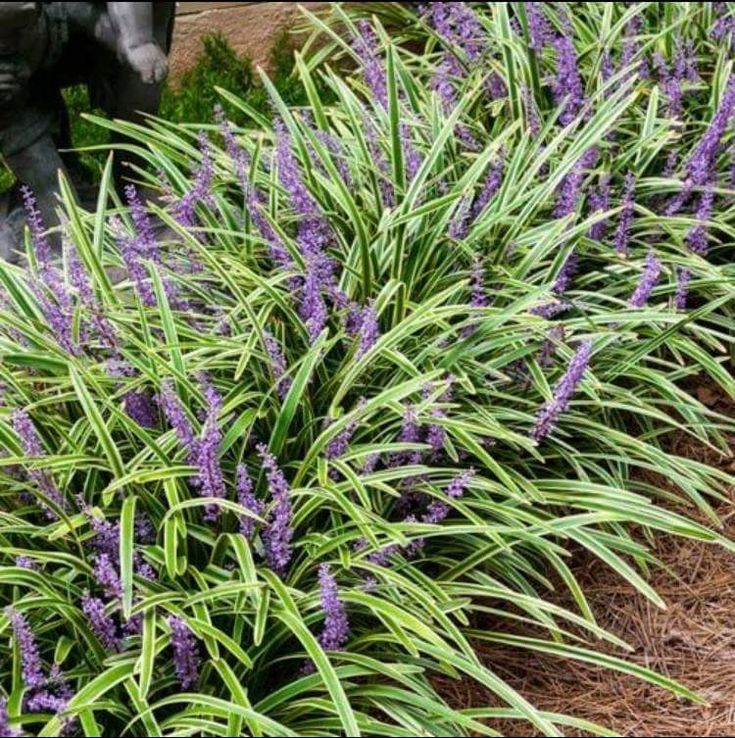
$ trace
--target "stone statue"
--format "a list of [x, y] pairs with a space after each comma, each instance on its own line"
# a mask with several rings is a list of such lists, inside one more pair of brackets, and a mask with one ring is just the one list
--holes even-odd
[[[136, 121], [143, 114], [156, 112], [167, 71], [167, 58], [173, 26], [175, 2], [0, 2], [0, 152], [19, 182], [34, 191], [44, 221], [50, 226], [57, 223], [56, 204], [59, 170], [67, 174], [75, 169], [73, 153], [59, 153], [71, 145], [69, 120], [61, 92], [67, 86], [87, 84], [92, 104], [112, 117]], [[0, 205], [0, 257], [11, 260], [21, 241], [23, 217], [16, 191]], [[120, 160], [115, 160], [116, 181], [121, 179]]]

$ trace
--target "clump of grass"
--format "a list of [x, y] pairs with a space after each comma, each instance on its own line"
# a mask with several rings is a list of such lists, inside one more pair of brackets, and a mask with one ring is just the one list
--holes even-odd
[[[334, 9], [333, 45], [298, 68], [308, 102], [293, 107], [266, 81], [274, 121], [226, 93], [225, 102], [253, 117], [246, 126], [155, 122], [128, 130], [147, 159], [137, 176], [164, 196], [146, 206], [132, 186], [121, 205], [104, 170], [99, 213], [85, 213], [65, 191], [65, 259], [54, 264], [37, 219], [32, 217], [36, 257], [29, 272], [2, 265], [0, 452], [0, 717], [28, 732], [133, 735], [494, 735], [493, 719], [516, 720], [535, 732], [558, 736], [566, 726], [603, 736], [607, 729], [539, 710], [477, 655], [472, 643], [536, 650], [620, 670], [688, 699], [699, 699], [685, 686], [626, 659], [628, 646], [599, 627], [569, 561], [581, 547], [659, 607], [664, 601], [647, 581], [652, 536], [678, 535], [733, 548], [719, 533], [712, 502], [724, 500], [733, 476], [678, 454], [669, 434], [681, 433], [725, 456], [735, 424], [686, 391], [687, 381], [703, 373], [733, 397], [735, 384], [725, 365], [733, 340], [733, 274], [727, 243], [733, 220], [728, 156], [735, 95], [729, 44], [705, 3], [611, 5], [576, 2], [571, 19], [560, 4], [431, 5], [429, 16], [392, 6], [420, 50], [393, 42], [380, 23]], [[654, 51], [672, 54], [678, 43], [691, 45], [698, 73], [676, 81], [701, 93], [678, 101], [672, 81], [641, 72]], [[478, 682], [493, 695], [493, 703], [470, 710], [448, 703], [435, 687], [434, 676]], [[350, 58], [354, 72], [343, 77], [318, 61]], [[549, 595], [555, 584], [569, 590], [568, 608]], [[538, 637], [513, 634], [519, 621]]]

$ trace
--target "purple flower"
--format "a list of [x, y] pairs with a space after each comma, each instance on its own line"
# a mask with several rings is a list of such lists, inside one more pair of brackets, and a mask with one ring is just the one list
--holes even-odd
[[281, 239], [276, 233], [264, 215], [262, 211], [265, 206], [265, 196], [254, 187], [249, 187], [246, 191], [246, 206], [251, 219], [268, 247], [270, 257], [276, 266], [289, 272], [293, 267], [293, 261]]
[[543, 368], [550, 368], [553, 362], [553, 356], [555, 352], [557, 344], [564, 338], [565, 332], [563, 325], [557, 325], [550, 330], [539, 352], [537, 359], [539, 365]]
[[250, 161], [249, 156], [245, 149], [239, 144], [234, 133], [232, 125], [226, 117], [223, 108], [218, 103], [215, 107], [215, 117], [219, 125], [219, 129], [225, 144], [226, 150], [232, 161], [235, 174], [244, 192], [248, 189], [248, 169], [250, 165]]
[[113, 220], [110, 225], [126, 268], [143, 305], [147, 307], [153, 307], [157, 303], [150, 282], [150, 277], [142, 260], [147, 250], [146, 244], [137, 236], [131, 236], [125, 232], [120, 221]]
[[536, 2], [527, 2], [524, 4], [527, 18], [530, 41], [529, 47], [537, 52], [543, 51], [544, 47], [553, 43], [555, 37], [555, 33], [544, 13], [543, 7], [544, 3]]
[[339, 651], [343, 649], [347, 642], [349, 635], [349, 623], [344, 605], [340, 599], [337, 584], [327, 564], [321, 564], [319, 568], [320, 602], [325, 618], [323, 628], [319, 638], [320, 645], [327, 651]]
[[[607, 211], [610, 206], [609, 200], [610, 190], [610, 175], [605, 174], [601, 179], [598, 187], [590, 193], [588, 200], [591, 213], [595, 213]], [[607, 218], [597, 222], [590, 227], [588, 235], [593, 240], [601, 241], [605, 233], [607, 226]]]
[[[325, 452], [326, 460], [331, 460], [338, 459], [346, 453], [353, 435], [357, 427], [357, 420], [354, 419], [347, 424], [343, 430], [328, 443]], [[356, 407], [360, 408], [365, 405], [365, 398], [360, 398]]]
[[568, 125], [575, 119], [585, 102], [583, 82], [578, 69], [576, 52], [572, 40], [568, 35], [563, 34], [556, 37], [553, 42], [557, 55], [557, 62], [556, 75], [552, 82], [552, 90], [556, 105], [564, 105], [559, 118], [562, 125]]
[[187, 460], [189, 464], [196, 465], [199, 443], [189, 419], [185, 412], [181, 403], [174, 391], [172, 384], [168, 381], [163, 381], [159, 401], [164, 414], [168, 422], [175, 431], [180, 443], [187, 452]]
[[362, 309], [361, 314], [360, 326], [358, 334], [358, 340], [357, 357], [359, 358], [363, 356], [374, 346], [380, 335], [380, 328], [374, 302], [371, 302]]
[[677, 267], [676, 271], [677, 283], [677, 287], [674, 299], [674, 307], [678, 310], [685, 310], [687, 306], [687, 302], [689, 289], [689, 285], [692, 276], [690, 271], [688, 269], [681, 267]]
[[530, 314], [547, 319], [550, 319], [569, 308], [570, 304], [562, 301], [546, 302], [529, 309]]
[[706, 185], [710, 181], [715, 170], [716, 160], [721, 140], [735, 109], [735, 76], [731, 76], [717, 110], [709, 126], [690, 156], [686, 168], [686, 177], [683, 183], [683, 187], [679, 194], [671, 200], [665, 211], [665, 215], [672, 215], [679, 211], [690, 195], [694, 187]]
[[[30, 457], [43, 457], [44, 453], [31, 418], [25, 410], [17, 408], [13, 411], [11, 422], [14, 430], [19, 437], [24, 455]], [[27, 472], [29, 477], [35, 482], [46, 497], [63, 510], [68, 510], [67, 504], [48, 472], [42, 469], [32, 469]], [[46, 508], [46, 515], [52, 519], [56, 517], [52, 510]]]
[[267, 477], [269, 491], [273, 501], [273, 505], [267, 520], [268, 524], [263, 536], [266, 560], [270, 568], [280, 576], [284, 576], [292, 556], [292, 547], [291, 543], [294, 533], [291, 526], [292, 516], [292, 510], [290, 500], [290, 488], [274, 456], [268, 452], [267, 447], [263, 444], [259, 444], [257, 448]]
[[[253, 484], [248, 472], [246, 465], [241, 463], [237, 468], [237, 494], [238, 504], [254, 513], [256, 515], [261, 516], [265, 508], [265, 504], [255, 496], [254, 491]], [[256, 522], [253, 518], [244, 515], [240, 517], [240, 533], [248, 539], [251, 539], [255, 531]]]
[[450, 48], [460, 50], [467, 57], [468, 61], [475, 63], [479, 62], [487, 46], [487, 39], [483, 28], [477, 16], [468, 3], [462, 2], [432, 2], [427, 4], [425, 13], [428, 20]]
[[[219, 448], [222, 436], [218, 421], [218, 416], [222, 406], [222, 398], [212, 385], [205, 380], [202, 384], [202, 391], [205, 399], [206, 413], [201, 438], [197, 445], [196, 465], [198, 469], [198, 485], [200, 495], [204, 497], [221, 498], [226, 497], [226, 489], [219, 459]], [[205, 507], [204, 519], [211, 522], [219, 518], [220, 512], [219, 505], [211, 504]]]
[[524, 85], [521, 92], [526, 114], [526, 120], [528, 132], [531, 137], [535, 138], [540, 134], [542, 126], [541, 121], [535, 99], [531, 91]]
[[21, 556], [16, 557], [14, 562], [17, 567], [28, 570], [33, 571], [39, 571], [39, 565], [35, 561], [30, 558], [26, 556]]
[[6, 613], [12, 627], [14, 639], [18, 647], [21, 660], [21, 672], [24, 688], [30, 692], [43, 688], [46, 682], [43, 672], [42, 663], [39, 649], [32, 631], [26, 618], [18, 612], [12, 608], [7, 608]]
[[291, 379], [287, 375], [287, 366], [285, 357], [278, 342], [273, 335], [267, 331], [263, 331], [263, 339], [265, 348], [270, 361], [271, 372], [276, 383], [276, 388], [279, 396], [283, 401], [290, 390], [292, 383]]
[[29, 187], [25, 185], [21, 187], [21, 192], [26, 213], [26, 218], [32, 237], [35, 248], [35, 255], [41, 269], [51, 268], [52, 251], [45, 233], [45, 227], [42, 216], [37, 206], [37, 202], [33, 190]]
[[147, 391], [129, 391], [124, 395], [123, 402], [123, 407], [126, 414], [140, 426], [144, 428], [155, 428], [158, 423], [158, 415], [152, 398]]
[[649, 250], [646, 259], [644, 271], [638, 284], [629, 301], [630, 306], [634, 308], [639, 308], [645, 306], [660, 276], [662, 268], [661, 263], [652, 250]]
[[199, 677], [199, 667], [201, 659], [197, 642], [188, 626], [180, 617], [172, 616], [167, 619], [171, 630], [170, 642], [172, 646], [175, 672], [182, 689], [186, 690], [194, 688], [197, 684]]
[[708, 244], [707, 227], [706, 223], [710, 218], [715, 195], [713, 187], [710, 184], [701, 195], [695, 217], [700, 223], [689, 230], [686, 236], [687, 243], [691, 251], [701, 256], [706, 256], [708, 249]]
[[7, 711], [6, 701], [4, 699], [0, 699], [0, 735], [6, 738], [20, 738], [22, 734], [20, 731], [10, 727], [9, 718]]
[[116, 331], [104, 314], [103, 310], [95, 295], [86, 270], [80, 259], [76, 249], [72, 244], [67, 244], [67, 260], [69, 267], [69, 275], [72, 286], [76, 289], [81, 302], [91, 313], [92, 324], [104, 346], [110, 349], [116, 350], [118, 346]]
[[196, 209], [197, 205], [201, 203], [213, 209], [215, 204], [212, 194], [212, 185], [214, 174], [214, 169], [211, 157], [209, 140], [205, 132], [201, 132], [197, 138], [201, 159], [193, 179], [191, 187], [177, 204], [174, 210], [174, 216], [179, 223], [186, 228], [191, 228], [197, 226]]
[[582, 379], [590, 361], [592, 349], [592, 342], [585, 341], [580, 344], [565, 373], [554, 387], [553, 398], [542, 407], [538, 414], [535, 425], [530, 434], [531, 438], [540, 443], [552, 430], [556, 424], [560, 415], [566, 411], [579, 383]]
[[[560, 296], [566, 292], [572, 279], [577, 272], [579, 260], [576, 250], [573, 249], [568, 255], [551, 288], [553, 293]], [[555, 307], [559, 304], [555, 302], [553, 310], [557, 312]], [[541, 315], [541, 313], [537, 312], [533, 314]]]
[[491, 165], [486, 179], [481, 190], [473, 203], [471, 211], [471, 216], [473, 220], [477, 219], [500, 189], [503, 179], [504, 166], [505, 162], [502, 150]]
[[87, 618], [91, 630], [97, 637], [104, 648], [108, 651], [113, 653], [121, 651], [122, 643], [119, 635], [117, 626], [111, 616], [106, 613], [104, 604], [102, 600], [95, 597], [91, 597], [88, 591], [84, 591], [82, 598], [82, 610]]
[[95, 558], [95, 564], [92, 573], [108, 599], [120, 599], [122, 596], [122, 585], [119, 573], [116, 567], [117, 557], [113, 558], [106, 553], [99, 553]]
[[387, 110], [388, 104], [386, 73], [378, 53], [378, 40], [371, 24], [366, 19], [357, 23], [358, 36], [353, 43], [353, 48], [361, 61], [365, 83], [374, 97], [383, 109]]
[[680, 118], [682, 113], [682, 102], [683, 100], [681, 84], [686, 70], [684, 64], [684, 59], [681, 53], [677, 53], [673, 69], [669, 69], [662, 55], [657, 51], [653, 58], [666, 97], [667, 113], [672, 118]]
[[633, 221], [634, 211], [634, 193], [636, 181], [635, 176], [632, 172], [628, 172], [625, 177], [623, 193], [621, 201], [622, 207], [615, 235], [614, 243], [616, 253], [621, 256], [626, 256], [628, 252], [628, 247], [630, 239], [630, 229]]

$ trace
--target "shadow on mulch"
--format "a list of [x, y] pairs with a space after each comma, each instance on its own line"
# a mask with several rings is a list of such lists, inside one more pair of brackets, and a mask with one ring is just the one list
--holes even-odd
[[[668, 606], [662, 611], [597, 560], [581, 551], [573, 570], [587, 596], [599, 625], [631, 645], [635, 650], [625, 658], [677, 680], [707, 700], [707, 705], [694, 704], [631, 676], [558, 657], [502, 646], [477, 643], [478, 653], [489, 666], [539, 709], [585, 719], [625, 736], [731, 736], [735, 734], [735, 555], [714, 545], [662, 535], [653, 542], [654, 553], [665, 566], [652, 572], [650, 582]], [[453, 706], [480, 707], [498, 702], [491, 694], [468, 682], [439, 679], [435, 684]], [[672, 451], [735, 472], [735, 462], [698, 445], [684, 436], [671, 438]], [[700, 401], [722, 413], [735, 416], [735, 403], [724, 403], [708, 383], [690, 388]], [[731, 490], [731, 502], [719, 507], [723, 535], [735, 541], [735, 489]], [[505, 736], [527, 736], [535, 734], [526, 722], [496, 721], [490, 726]], [[560, 588], [559, 604], [574, 609]], [[565, 729], [566, 736], [586, 735], [572, 729]], [[735, 438], [730, 438], [730, 448], [735, 454]], [[539, 636], [538, 630], [522, 635]]]

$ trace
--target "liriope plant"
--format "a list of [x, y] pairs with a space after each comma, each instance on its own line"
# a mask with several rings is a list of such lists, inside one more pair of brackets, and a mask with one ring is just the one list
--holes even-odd
[[[336, 23], [311, 18], [332, 42], [296, 60], [309, 105], [290, 110], [269, 84], [276, 118], [272, 125], [226, 90], [221, 97], [251, 116], [251, 127], [182, 125], [152, 119], [147, 127], [97, 121], [127, 135], [126, 151], [145, 161], [119, 196], [105, 170], [95, 212], [81, 210], [63, 183], [63, 259], [54, 261], [29, 193], [28, 269], [2, 265], [0, 456], [0, 729], [10, 735], [496, 735], [493, 719], [515, 719], [545, 735], [558, 735], [567, 727], [605, 735], [606, 727], [538, 710], [475, 653], [479, 641], [553, 653], [623, 671], [696, 701], [690, 689], [625, 659], [626, 643], [599, 628], [573, 570], [573, 553], [583, 549], [662, 606], [645, 573], [657, 563], [647, 544], [651, 536], [673, 534], [733, 547], [717, 533], [716, 509], [732, 480], [726, 473], [673, 452], [668, 437], [677, 432], [724, 456], [733, 423], [686, 392], [687, 381], [704, 375], [732, 396], [728, 359], [732, 343], [731, 190], [725, 158], [733, 102], [728, 28], [720, 35], [708, 4], [614, 6], [599, 3], [564, 5], [451, 3], [422, 13], [385, 7], [394, 42], [379, 20], [334, 10]], [[686, 82], [680, 110], [668, 109], [675, 91], [640, 67], [655, 52], [674, 54], [678, 41], [691, 44], [699, 80]], [[495, 698], [485, 707], [454, 705], [434, 687], [436, 675], [481, 683]], [[564, 609], [551, 591], [562, 583], [574, 604]], [[702, 155], [711, 169], [707, 182], [695, 181]], [[670, 149], [679, 153], [678, 164], [664, 174]], [[334, 102], [319, 99], [318, 74]], [[566, 89], [551, 76], [561, 63]]]

